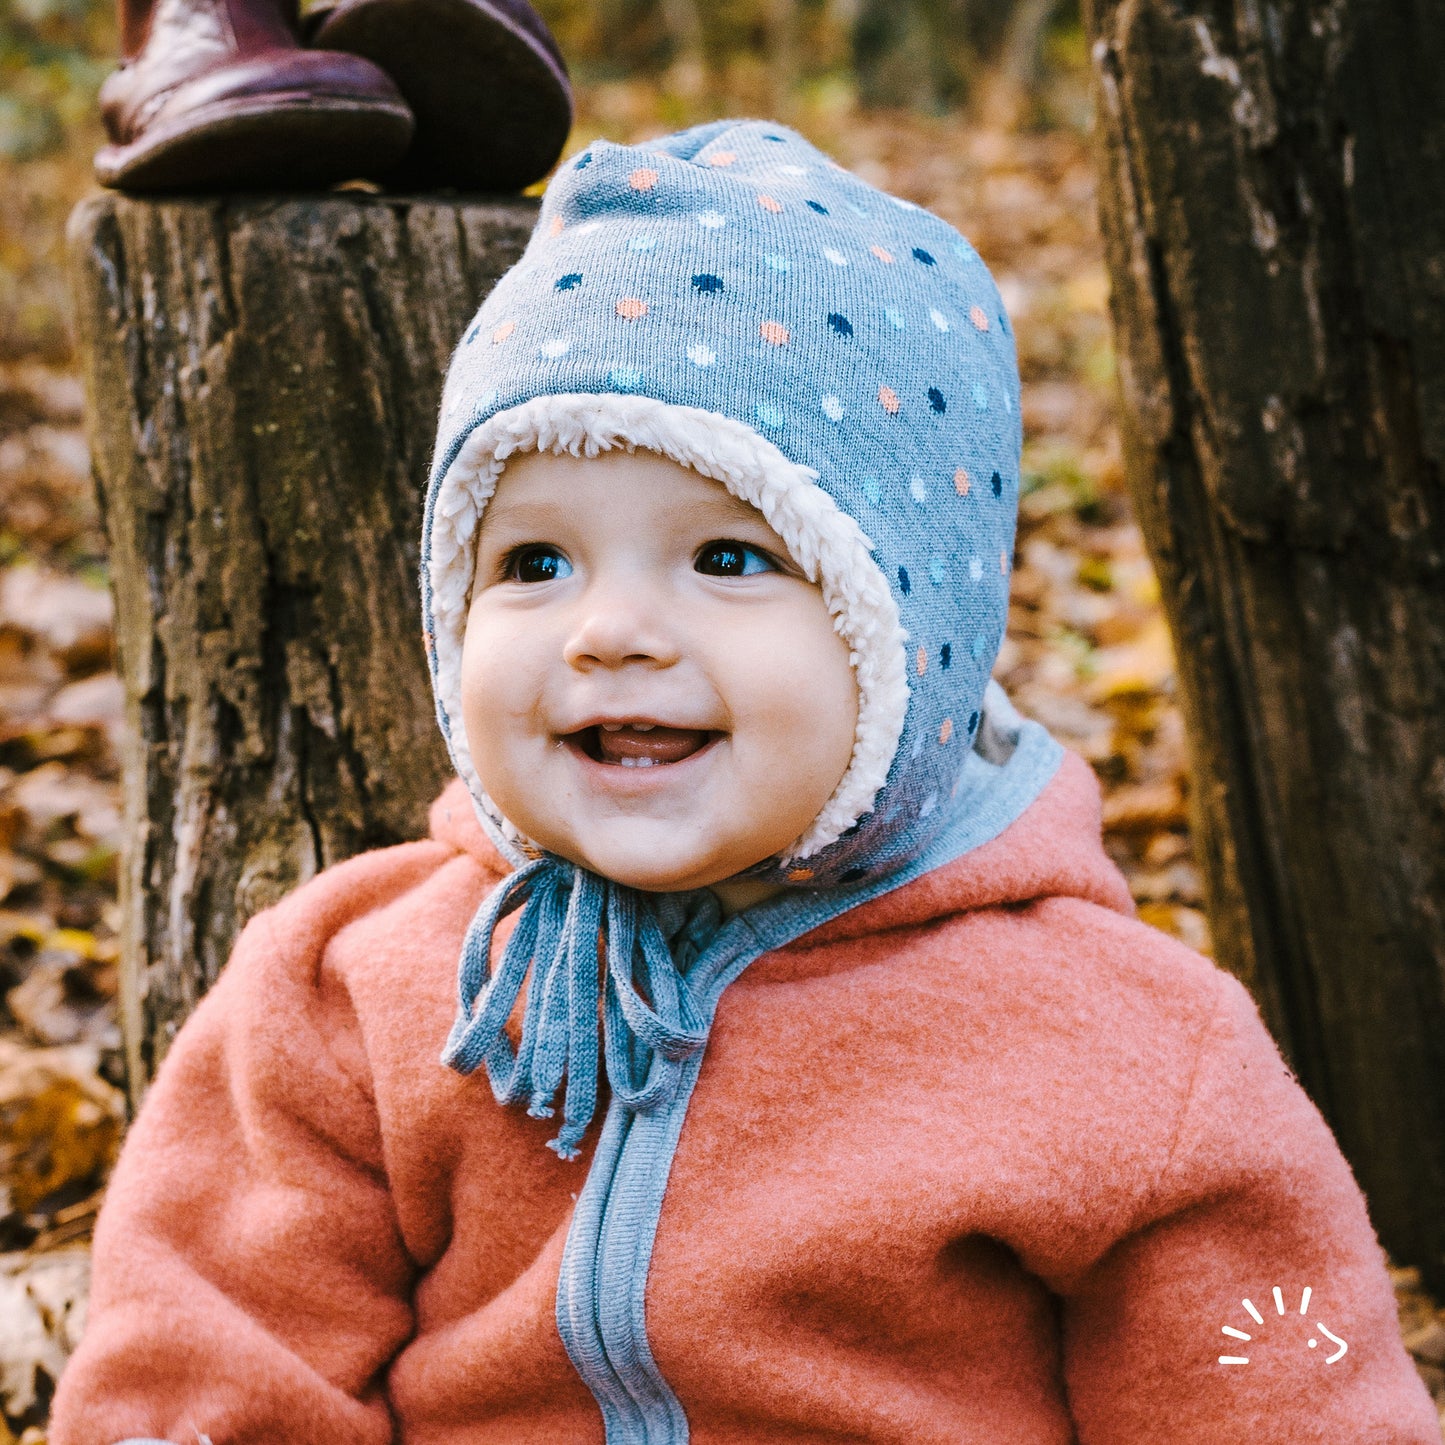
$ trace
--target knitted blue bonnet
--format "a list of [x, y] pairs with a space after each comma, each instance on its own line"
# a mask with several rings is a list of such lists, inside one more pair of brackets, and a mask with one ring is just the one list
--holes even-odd
[[[647, 1110], [668, 1099], [682, 1060], [703, 1047], [706, 1035], [660, 928], [653, 897], [611, 882], [533, 845], [490, 802], [472, 763], [460, 707], [461, 662], [478, 524], [508, 455], [535, 449], [589, 456], [616, 446], [649, 448], [717, 480], [760, 511], [823, 596], [853, 658], [860, 699], [851, 765], [817, 819], [793, 845], [740, 876], [811, 889], [881, 878], [918, 856], [947, 824], [1006, 623], [1021, 443], [1018, 372], [1011, 330], [995, 282], [972, 246], [949, 223], [848, 173], [793, 131], [769, 122], [724, 120], [630, 147], [598, 140], [558, 167], [523, 255], [486, 298], [450, 362], [424, 521], [421, 574], [425, 635], [439, 723], [483, 827], [515, 869], [481, 906], [462, 949], [459, 1014], [442, 1059], [465, 1073], [485, 1062], [499, 1102], [523, 1101], [542, 1117], [566, 1074], [565, 1125], [549, 1146], [573, 1158], [596, 1099], [598, 938], [605, 921], [604, 1043], [611, 1090], [625, 1106]], [[494, 924], [519, 905], [523, 911], [494, 976], [488, 960]], [[519, 1051], [503, 1031], [529, 965], [534, 965]]]

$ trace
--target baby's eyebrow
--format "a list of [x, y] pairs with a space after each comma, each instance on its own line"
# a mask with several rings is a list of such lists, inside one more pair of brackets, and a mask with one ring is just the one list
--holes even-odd
[[566, 520], [569, 510], [564, 502], [522, 500], [518, 501], [494, 500], [485, 507], [482, 518], [482, 525], [500, 523], [528, 527], [557, 523]]
[[721, 516], [725, 515], [739, 521], [753, 522], [766, 527], [768, 523], [759, 509], [731, 493], [710, 497], [707, 501], [690, 504], [688, 510], [693, 510], [703, 515], [711, 514]]
[[[495, 499], [485, 510], [481, 523], [526, 528], [534, 528], [560, 524], [570, 519], [572, 514], [566, 502], [561, 500], [509, 500]], [[704, 499], [689, 499], [679, 504], [677, 512], [704, 525], [720, 525], [726, 522], [754, 524], [764, 528], [769, 526], [760, 510], [730, 493]]]

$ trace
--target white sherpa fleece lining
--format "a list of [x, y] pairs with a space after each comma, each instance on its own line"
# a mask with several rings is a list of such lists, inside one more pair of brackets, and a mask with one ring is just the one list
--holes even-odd
[[841, 510], [817, 482], [817, 471], [789, 460], [774, 444], [740, 421], [713, 412], [634, 395], [562, 393], [541, 396], [492, 415], [468, 436], [441, 482], [434, 508], [429, 565], [440, 699], [450, 726], [454, 760], [474, 797], [482, 799], [504, 836], [519, 847], [528, 842], [488, 799], [471, 759], [461, 711], [461, 663], [474, 564], [476, 531], [508, 457], [531, 450], [590, 457], [617, 447], [650, 449], [725, 485], [730, 493], [758, 509], [810, 581], [819, 585], [837, 631], [849, 645], [859, 693], [856, 736], [849, 768], [812, 824], [780, 857], [781, 864], [810, 857], [832, 843], [870, 809], [885, 780], [903, 730], [908, 698], [906, 639], [895, 600], [856, 519]]

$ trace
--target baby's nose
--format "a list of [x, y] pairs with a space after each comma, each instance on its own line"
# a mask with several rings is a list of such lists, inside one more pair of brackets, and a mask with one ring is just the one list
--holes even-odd
[[668, 667], [680, 660], [681, 648], [676, 626], [670, 623], [660, 602], [635, 592], [629, 597], [624, 588], [616, 587], [583, 600], [581, 611], [565, 645], [564, 660], [573, 668], [618, 667], [631, 663]]

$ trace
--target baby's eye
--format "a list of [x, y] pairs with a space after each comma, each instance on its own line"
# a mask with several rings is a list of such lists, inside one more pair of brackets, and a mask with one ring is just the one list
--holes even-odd
[[570, 576], [572, 569], [571, 564], [556, 547], [545, 544], [530, 544], [514, 549], [504, 560], [503, 569], [505, 580], [527, 583], [545, 582]]
[[700, 550], [695, 563], [695, 570], [709, 575], [728, 576], [752, 575], [763, 572], [777, 570], [777, 565], [766, 552], [734, 540], [722, 539], [709, 542]]

